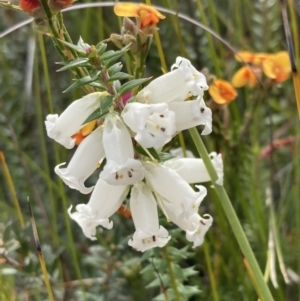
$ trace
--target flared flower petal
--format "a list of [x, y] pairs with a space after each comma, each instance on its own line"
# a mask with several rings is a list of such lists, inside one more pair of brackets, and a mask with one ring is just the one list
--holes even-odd
[[168, 104], [170, 110], [175, 112], [175, 119], [176, 131], [180, 131], [188, 129], [199, 125], [203, 125], [205, 126], [201, 134], [206, 135], [210, 134], [212, 130], [212, 114], [211, 109], [207, 107], [205, 103], [203, 98], [198, 97], [197, 99], [192, 101], [178, 102], [173, 102]]
[[204, 237], [210, 226], [212, 225], [213, 219], [210, 215], [206, 214], [204, 215], [205, 219], [203, 218], [196, 212], [188, 218], [184, 216], [177, 216], [173, 205], [162, 198], [164, 208], [163, 209], [170, 221], [171, 221], [179, 227], [186, 232], [186, 236], [187, 240], [194, 243], [193, 247], [199, 246], [203, 243]]
[[189, 60], [181, 57], [177, 57], [176, 60], [175, 64], [172, 65], [171, 70], [178, 69], [182, 71], [186, 76], [186, 79], [190, 79], [191, 82], [193, 82], [193, 86], [191, 91], [192, 95], [197, 96], [201, 95], [202, 92], [208, 90], [209, 87], [208, 87], [205, 76], [201, 72], [197, 71], [195, 67], [193, 66]]
[[272, 79], [276, 82], [281, 83], [279, 82], [283, 82], [289, 78], [291, 70], [291, 65], [288, 53], [285, 51], [281, 51], [271, 56], [265, 60], [264, 59], [263, 66], [263, 70], [266, 76]]
[[193, 213], [197, 212], [200, 205], [207, 193], [206, 187], [200, 185], [196, 185], [196, 187], [199, 191], [195, 192], [185, 180], [177, 173], [172, 169], [162, 165], [148, 162], [144, 164], [146, 170], [145, 175], [146, 181], [154, 191], [173, 205], [175, 211], [177, 216], [181, 215], [189, 218]]
[[230, 82], [223, 80], [219, 79], [215, 79], [209, 88], [209, 93], [214, 101], [219, 104], [228, 104], [232, 101], [238, 96], [237, 92]]
[[[204, 182], [211, 181], [210, 177], [204, 163], [202, 159], [196, 158], [174, 158], [164, 162], [164, 166], [166, 166], [176, 171], [183, 179], [189, 183], [200, 183]], [[215, 152], [210, 154], [211, 161], [218, 175], [218, 180], [215, 182], [219, 185], [223, 185], [223, 163], [221, 154], [216, 154]]]
[[122, 117], [125, 123], [129, 126], [132, 131], [136, 133], [135, 138], [136, 141], [145, 148], [152, 148], [158, 149], [171, 140], [176, 131], [175, 124], [175, 116], [174, 112], [168, 110], [168, 106], [165, 103], [150, 105], [138, 103], [128, 103], [125, 107], [122, 113]]
[[113, 222], [109, 221], [109, 217], [115, 213], [119, 209], [127, 194], [130, 186], [113, 186], [106, 183], [106, 182], [99, 178], [97, 182], [88, 204], [80, 204], [76, 206], [76, 211], [71, 213], [72, 205], [68, 210], [70, 217], [77, 222], [82, 229], [85, 235], [92, 240], [95, 240], [96, 227], [100, 225], [110, 230], [113, 226]]
[[83, 123], [89, 116], [93, 112], [98, 108], [101, 98], [108, 94], [105, 92], [96, 92], [87, 95], [82, 98], [75, 101], [69, 105], [65, 111], [59, 116], [56, 114], [51, 114], [46, 117], [45, 123], [48, 136], [53, 139], [67, 148], [73, 148], [75, 144], [75, 140], [71, 137], [75, 134], [83, 127], [84, 127]]
[[185, 59], [181, 57], [177, 57], [176, 62], [172, 67], [171, 71], [157, 78], [139, 92], [136, 97], [137, 102], [152, 104], [159, 103], [169, 103], [175, 101], [184, 101], [188, 97], [192, 95], [195, 96], [203, 96], [203, 91], [208, 89], [208, 87], [204, 75], [196, 70], [192, 65], [189, 60]]
[[[241, 68], [234, 74], [234, 75], [232, 79], [232, 85], [237, 88], [242, 87], [246, 85], [250, 85], [248, 86], [253, 87], [258, 83], [257, 77], [260, 78], [261, 74], [261, 70], [253, 67], [251, 69], [249, 66], [245, 66]], [[254, 72], [255, 69], [255, 74]]]
[[117, 16], [130, 17], [136, 17], [138, 22], [139, 28], [142, 29], [147, 26], [151, 26], [156, 25], [159, 21], [159, 19], [163, 19], [166, 17], [163, 15], [153, 7], [143, 4], [123, 3], [119, 3], [114, 6], [114, 11]]
[[257, 53], [254, 53], [246, 51], [239, 51], [235, 56], [236, 60], [240, 62], [251, 63], [252, 65], [260, 67], [265, 59], [267, 59], [270, 55], [271, 54], [261, 52]]
[[193, 225], [195, 229], [190, 230], [186, 230], [186, 237], [188, 241], [193, 242], [193, 246], [194, 248], [199, 246], [203, 243], [205, 234], [213, 223], [213, 219], [209, 214], [205, 214], [203, 219], [199, 214], [195, 214], [189, 221], [189, 223]]
[[127, 159], [122, 165], [118, 164], [112, 160], [108, 161], [103, 170], [100, 174], [100, 177], [108, 183], [112, 185], [132, 185], [139, 181], [141, 181], [144, 177], [144, 168], [142, 164], [139, 160], [131, 159]]
[[149, 249], [156, 247], [161, 247], [165, 246], [170, 239], [168, 232], [165, 228], [159, 225], [158, 214], [157, 209], [156, 202], [149, 188], [146, 184], [142, 182], [137, 182], [133, 187], [131, 191], [130, 206], [132, 216], [133, 220], [136, 230], [133, 236], [133, 238], [129, 240], [128, 244], [137, 250], [143, 252]]
[[240, 62], [251, 63], [253, 62], [255, 55], [254, 53], [247, 51], [238, 51], [235, 55], [235, 59]]
[[87, 178], [95, 171], [99, 162], [103, 160], [105, 156], [104, 151], [102, 140], [103, 132], [103, 126], [99, 127], [81, 142], [68, 165], [66, 168], [59, 168], [66, 163], [59, 164], [55, 169], [56, 174], [60, 176], [63, 181], [71, 188], [79, 190], [81, 193], [85, 194], [89, 193], [93, 190], [94, 186], [90, 187], [85, 187], [84, 183]]
[[117, 114], [113, 113], [106, 117], [104, 125], [103, 142], [107, 163], [100, 175], [101, 178], [111, 185], [122, 185], [133, 184], [143, 179], [144, 177], [144, 169], [140, 161], [135, 159], [131, 137], [126, 126], [120, 117]]

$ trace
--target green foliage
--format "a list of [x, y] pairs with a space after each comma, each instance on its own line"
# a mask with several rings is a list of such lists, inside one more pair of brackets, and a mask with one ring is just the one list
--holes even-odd
[[[153, 45], [141, 57], [141, 65], [133, 75], [134, 66], [130, 65], [130, 44], [117, 51], [107, 39], [111, 33], [120, 31], [117, 19], [112, 17], [112, 7], [63, 12], [64, 22], [73, 39], [82, 36], [76, 45], [69, 39], [59, 41], [65, 46], [66, 57], [59, 58], [49, 36], [44, 37], [47, 61], [43, 60], [41, 43], [28, 25], [0, 39], [0, 150], [5, 156], [26, 225], [23, 230], [20, 226], [10, 191], [0, 162], [0, 301], [48, 300], [28, 218], [27, 197], [31, 200], [49, 276], [56, 300], [130, 301], [135, 300], [178, 300], [177, 292], [182, 300], [245, 301], [258, 299], [247, 272], [244, 260], [214, 188], [207, 184], [209, 196], [200, 207], [203, 212], [209, 212], [215, 219], [202, 247], [194, 249], [180, 230], [171, 230], [172, 241], [165, 250], [158, 249], [139, 254], [128, 247], [127, 242], [134, 231], [132, 221], [117, 213], [113, 218], [115, 229], [99, 231], [96, 242], [92, 242], [84, 237], [80, 228], [69, 219], [66, 210], [68, 206], [89, 201], [87, 197], [64, 187], [53, 171], [55, 165], [70, 160], [71, 154], [45, 137], [44, 121], [47, 114], [55, 112], [59, 114], [74, 100], [89, 92], [115, 90], [116, 94], [102, 99], [99, 107], [85, 122], [104, 117], [114, 101], [119, 101], [126, 92], [137, 89], [150, 80], [149, 75], [162, 75], [161, 64], [156, 50], [157, 42], [153, 38]], [[211, 102], [208, 92], [204, 97], [207, 103], [213, 110], [213, 134], [203, 139], [207, 148], [222, 153], [225, 167], [225, 187], [262, 269], [277, 278], [278, 289], [269, 282], [275, 301], [290, 301], [298, 299], [300, 288], [290, 275], [300, 275], [300, 194], [299, 123], [296, 113], [292, 82], [288, 81], [275, 87], [269, 81], [252, 89], [247, 87], [238, 89], [238, 99], [227, 106], [220, 107]], [[285, 45], [278, 2], [269, 0], [199, 1], [165, 1], [152, 2], [187, 15], [214, 30], [236, 49], [271, 53], [286, 49]], [[208, 74], [230, 80], [237, 65], [232, 52], [223, 44], [201, 28], [169, 13], [166, 19], [159, 23], [159, 33], [168, 68], [179, 54], [189, 58], [198, 69], [208, 68]], [[0, 32], [23, 19], [24, 14], [0, 9]], [[197, 153], [189, 135], [183, 132], [183, 144], [175, 139], [167, 148], [182, 146]], [[164, 149], [159, 153], [149, 149], [150, 154], [160, 162], [172, 158]], [[273, 190], [273, 208], [266, 204], [266, 187]], [[102, 167], [86, 183], [95, 183]], [[138, 146], [135, 150], [145, 157], [150, 155]], [[270, 244], [270, 231], [275, 234], [276, 243]], [[290, 285], [284, 281], [285, 272], [291, 279]], [[58, 74], [56, 61], [62, 62]], [[294, 33], [299, 37], [298, 22]], [[284, 138], [292, 139], [282, 145]], [[270, 263], [276, 267], [270, 271]], [[163, 218], [161, 224], [168, 224]]]

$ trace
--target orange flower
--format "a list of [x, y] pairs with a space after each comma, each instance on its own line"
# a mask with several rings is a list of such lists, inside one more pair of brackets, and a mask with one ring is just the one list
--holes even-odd
[[257, 76], [260, 76], [260, 69], [256, 68], [254, 73], [252, 69], [248, 66], [243, 66], [245, 67], [240, 68], [234, 75], [231, 82], [233, 86], [238, 88], [241, 87], [245, 86], [247, 83], [250, 87], [254, 87], [257, 83], [258, 82], [256, 77], [255, 74], [255, 72]]
[[237, 96], [237, 92], [230, 82], [224, 80], [218, 79], [217, 79], [213, 81], [213, 82], [209, 87], [209, 93], [215, 102], [219, 104], [227, 104], [234, 100]]
[[240, 62], [252, 63], [254, 59], [255, 54], [251, 52], [245, 51], [238, 51], [235, 55], [236, 60]]
[[261, 66], [264, 61], [272, 55], [270, 54], [269, 54], [261, 52], [262, 53], [255, 53], [254, 56], [252, 63], [253, 65], [257, 66]]
[[114, 11], [117, 16], [128, 17], [136, 17], [137, 19], [138, 25], [141, 30], [145, 27], [155, 25], [159, 22], [159, 19], [163, 19], [166, 17], [165, 16], [161, 14], [161, 13], [151, 6], [145, 5], [146, 4], [141, 4], [137, 5], [133, 3], [119, 3], [114, 6]]
[[260, 66], [263, 62], [266, 59], [271, 55], [263, 52], [259, 53], [254, 53], [246, 51], [238, 51], [235, 56], [236, 60], [240, 62], [244, 62], [252, 64], [256, 66]]
[[20, 8], [24, 11], [30, 14], [32, 14], [36, 9], [40, 7], [40, 2], [37, 0], [20, 0], [19, 5]]
[[264, 59], [263, 66], [263, 70], [266, 76], [272, 79], [276, 82], [278, 83], [283, 82], [289, 78], [291, 70], [291, 66], [289, 56], [287, 52], [285, 51], [281, 51], [271, 56], [265, 60]]
[[50, 9], [51, 7], [52, 12], [58, 12], [67, 7], [71, 5], [75, 0], [49, 0], [48, 2]]
[[71, 137], [74, 139], [75, 139], [75, 144], [78, 145], [82, 142], [84, 138], [92, 132], [95, 127], [96, 123], [96, 120], [94, 120], [88, 123], [81, 129], [75, 134]]

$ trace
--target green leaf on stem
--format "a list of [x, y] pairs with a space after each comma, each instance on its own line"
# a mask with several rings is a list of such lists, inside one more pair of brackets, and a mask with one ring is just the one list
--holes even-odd
[[86, 51], [85, 48], [83, 48], [80, 46], [75, 45], [71, 43], [67, 42], [63, 40], [58, 40], [62, 43], [70, 48], [74, 50], [78, 53], [83, 54], [81, 55], [86, 55]]
[[107, 47], [107, 44], [102, 42], [99, 42], [96, 46], [97, 53], [100, 55], [102, 55], [105, 51]]
[[[89, 75], [84, 77], [77, 80], [65, 90], [62, 92], [64, 93], [68, 92], [74, 89], [82, 86], [87, 85], [91, 83], [96, 80], [97, 74], [92, 74], [95, 76], [91, 76]], [[100, 71], [97, 71], [98, 75], [99, 75]], [[99, 88], [102, 88], [102, 84], [101, 87]]]
[[111, 106], [114, 98], [112, 95], [107, 95], [109, 96], [106, 96], [101, 99], [99, 108], [94, 111], [83, 123], [84, 124], [88, 123], [89, 122], [105, 116], [108, 113]]
[[117, 62], [117, 63], [111, 66], [107, 71], [109, 76], [111, 76], [116, 73], [119, 72], [120, 72], [121, 68], [122, 70], [123, 64], [121, 62]]
[[116, 51], [108, 51], [104, 53], [104, 54], [100, 56], [100, 61], [105, 61], [104, 64], [106, 65], [110, 64], [110, 65], [114, 62], [129, 50], [130, 46], [130, 44], [120, 50]]
[[159, 154], [157, 152], [154, 148], [148, 148], [148, 153], [143, 147], [139, 146], [136, 146], [135, 149], [137, 152], [146, 157], [150, 157], [150, 155], [154, 158], [159, 161], [161, 161], [160, 158]]
[[114, 74], [109, 78], [108, 82], [110, 82], [116, 80], [122, 80], [127, 79], [133, 77], [130, 74], [122, 72], [118, 72]]
[[88, 63], [89, 61], [89, 59], [87, 58], [77, 58], [73, 60], [66, 63], [65, 62], [65, 66], [57, 70], [57, 72], [59, 72], [73, 68], [78, 67], [92, 66]]
[[143, 79], [138, 79], [130, 81], [122, 85], [118, 93], [120, 96], [131, 90], [136, 87], [150, 80], [152, 78], [141, 78]]

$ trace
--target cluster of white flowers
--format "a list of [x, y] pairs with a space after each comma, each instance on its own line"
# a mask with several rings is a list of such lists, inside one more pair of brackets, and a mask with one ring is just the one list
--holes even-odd
[[[187, 240], [193, 242], [194, 248], [203, 242], [204, 236], [214, 219], [206, 213], [202, 218], [198, 213], [198, 209], [207, 192], [204, 186], [196, 185], [197, 191], [193, 190], [190, 184], [211, 181], [202, 159], [177, 157], [163, 162], [158, 162], [142, 156], [136, 156], [133, 145], [133, 138], [144, 149], [153, 148], [159, 151], [178, 132], [199, 125], [205, 125], [202, 134], [209, 134], [212, 129], [212, 113], [203, 100], [203, 94], [208, 88], [204, 75], [197, 71], [187, 59], [178, 57], [170, 72], [159, 77], [153, 81], [136, 95], [135, 102], [127, 103], [121, 114], [112, 110], [105, 118], [104, 123], [87, 136], [79, 145], [67, 167], [61, 168], [65, 163], [55, 166], [55, 171], [70, 188], [76, 189], [85, 194], [92, 192], [89, 202], [85, 204], [78, 204], [74, 212], [69, 208], [69, 216], [77, 222], [88, 238], [95, 241], [96, 227], [100, 225], [110, 230], [114, 224], [109, 219], [120, 207], [126, 198], [130, 196], [130, 209], [136, 230], [128, 244], [137, 250], [144, 251], [157, 246], [162, 247], [169, 241], [170, 237], [167, 230], [159, 225], [158, 206], [166, 217], [185, 231]], [[45, 122], [48, 135], [67, 148], [74, 148], [75, 142], [72, 137], [84, 126], [83, 122], [98, 108], [102, 98], [109, 95], [105, 92], [95, 92], [75, 101], [60, 115], [48, 115]], [[95, 186], [86, 188], [84, 182], [97, 168], [105, 157], [106, 163]], [[221, 155], [212, 152], [211, 159], [219, 177], [218, 181], [212, 184], [222, 185], [223, 177], [223, 167]]]

